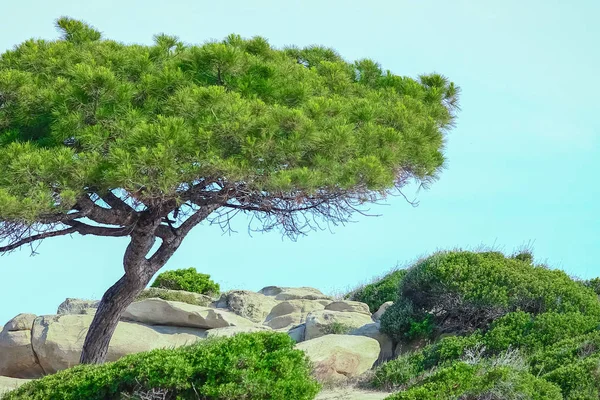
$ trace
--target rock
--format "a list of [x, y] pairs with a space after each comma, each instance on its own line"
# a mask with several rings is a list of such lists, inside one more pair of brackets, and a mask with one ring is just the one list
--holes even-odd
[[[32, 333], [32, 345], [41, 366], [46, 374], [51, 374], [78, 364], [85, 337], [93, 318], [93, 315], [56, 315], [38, 317], [34, 323]], [[159, 348], [171, 348], [193, 343], [206, 337], [206, 331], [201, 329], [161, 326], [148, 326], [136, 323], [119, 322], [109, 346], [107, 361], [114, 361], [128, 354], [141, 352]]]
[[200, 306], [209, 306], [213, 299], [209, 296], [198, 293], [181, 290], [175, 290], [151, 287], [143, 290], [138, 296], [135, 301], [140, 301], [151, 298], [157, 298], [169, 301], [177, 301]]
[[283, 329], [283, 328], [304, 323], [307, 315], [312, 311], [323, 310], [326, 306], [318, 301], [306, 300], [299, 299], [280, 302], [274, 307], [266, 318], [264, 324], [274, 329]]
[[31, 331], [7, 331], [5, 328], [0, 334], [0, 374], [6, 376], [17, 378], [35, 378], [43, 375], [44, 371], [38, 363], [32, 347], [31, 341], [32, 337]]
[[305, 337], [305, 325], [303, 324], [294, 327], [288, 330], [287, 333], [293, 340], [297, 343], [303, 342]]
[[376, 363], [380, 363], [392, 359], [394, 356], [394, 350], [392, 341], [389, 336], [381, 332], [380, 331], [380, 325], [378, 322], [365, 325], [350, 332], [350, 335], [364, 336], [372, 338], [379, 342], [381, 351], [378, 359]]
[[133, 303], [129, 306], [122, 316], [122, 320], [138, 322], [150, 325], [163, 325], [181, 327], [188, 327], [204, 329], [209, 329], [220, 328], [230, 326], [255, 326], [253, 322], [228, 311], [206, 307], [198, 306], [180, 302], [169, 301], [152, 298]]
[[324, 308], [327, 310], [343, 312], [353, 312], [365, 314], [371, 316], [370, 310], [368, 305], [364, 303], [355, 301], [343, 300], [345, 301], [336, 301], [329, 304]]
[[217, 302], [213, 303], [217, 308], [226, 308], [238, 315], [257, 323], [263, 323], [271, 311], [278, 303], [276, 300], [263, 294], [242, 290], [235, 290], [223, 294]]
[[378, 321], [382, 318], [381, 317], [385, 312], [393, 303], [392, 301], [389, 301], [384, 303], [379, 307], [378, 311], [373, 314], [373, 319], [374, 321]]
[[315, 399], [316, 400], [382, 400], [390, 396], [390, 393], [385, 392], [369, 391], [365, 391], [352, 388], [337, 388], [335, 389], [325, 390], [319, 393]]
[[272, 331], [271, 329], [265, 326], [242, 327], [232, 326], [227, 327], [212, 329], [207, 331], [207, 338], [218, 337], [230, 337], [240, 333], [246, 333], [266, 331]]
[[5, 325], [4, 329], [10, 331], [14, 331], [31, 330], [35, 319], [37, 316], [33, 314], [22, 313], [18, 315], [11, 320]]
[[326, 382], [344, 381], [350, 378], [356, 377], [371, 369], [378, 357], [380, 352], [379, 343], [374, 339], [362, 336], [344, 335], [327, 335], [311, 340], [305, 341], [296, 345], [296, 348], [305, 351], [308, 357], [315, 364], [315, 373], [319, 381]]
[[67, 298], [64, 302], [60, 304], [57, 310], [57, 314], [61, 315], [64, 314], [72, 314], [76, 315], [87, 314], [94, 314], [100, 302], [97, 300], [86, 300], [74, 298]]
[[320, 291], [316, 289], [308, 287], [291, 288], [287, 287], [271, 286], [262, 289], [258, 292], [267, 296], [271, 296], [280, 301], [301, 299], [310, 300], [327, 300], [332, 301], [331, 297], [325, 295]]
[[21, 379], [2, 376], [0, 376], [0, 397], [1, 399], [2, 395], [8, 392], [17, 388], [25, 383], [30, 381], [30, 379]]
[[370, 316], [361, 313], [333, 311], [326, 310], [311, 312], [306, 318], [306, 323], [305, 340], [310, 340], [325, 335], [335, 333], [348, 333], [352, 330], [364, 326], [373, 322]]

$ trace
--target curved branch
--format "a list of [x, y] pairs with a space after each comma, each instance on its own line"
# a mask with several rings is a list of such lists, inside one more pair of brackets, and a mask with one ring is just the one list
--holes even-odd
[[19, 240], [6, 246], [0, 247], [0, 253], [2, 253], [14, 250], [26, 244], [32, 243], [36, 241], [41, 240], [52, 237], [63, 236], [78, 232], [76, 227], [69, 228], [57, 231], [52, 231], [30, 236], [24, 239]]

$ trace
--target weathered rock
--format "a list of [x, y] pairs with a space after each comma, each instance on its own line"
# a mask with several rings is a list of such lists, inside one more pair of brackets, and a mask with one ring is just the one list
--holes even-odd
[[325, 390], [319, 393], [315, 399], [316, 400], [382, 400], [390, 396], [390, 393], [385, 392], [371, 391], [365, 391], [357, 389], [351, 388], [337, 388], [335, 389]]
[[381, 317], [385, 312], [393, 303], [392, 301], [389, 301], [384, 303], [379, 307], [378, 311], [373, 314], [373, 319], [374, 321], [378, 321], [382, 318]]
[[328, 382], [341, 380], [343, 381], [360, 375], [372, 368], [379, 355], [380, 351], [379, 343], [374, 339], [362, 336], [344, 335], [327, 335], [311, 340], [305, 341], [296, 345], [296, 348], [305, 351], [308, 357], [315, 364], [315, 374], [321, 382]]
[[198, 293], [179, 290], [175, 290], [151, 287], [143, 290], [136, 299], [136, 301], [140, 301], [151, 298], [158, 298], [169, 301], [177, 301], [200, 306], [209, 306], [213, 299], [209, 296]]
[[207, 338], [218, 337], [230, 337], [240, 333], [249, 333], [256, 332], [273, 331], [269, 327], [263, 326], [240, 327], [234, 326], [212, 329], [207, 331]]
[[343, 300], [345, 301], [336, 301], [329, 304], [324, 308], [327, 310], [343, 312], [353, 312], [365, 314], [371, 316], [370, 310], [368, 305], [364, 303], [355, 301]]
[[372, 338], [379, 342], [381, 351], [377, 362], [380, 363], [392, 359], [394, 356], [394, 350], [392, 341], [389, 336], [381, 332], [380, 331], [380, 325], [378, 322], [365, 325], [350, 332], [350, 335], [364, 336]]
[[364, 326], [373, 322], [370, 316], [360, 313], [324, 310], [311, 312], [306, 318], [306, 323], [305, 340], [309, 340], [320, 337], [327, 334], [336, 333], [348, 333], [354, 329]]
[[10, 331], [14, 331], [31, 330], [35, 319], [37, 316], [34, 314], [23, 313], [18, 315], [12, 319], [5, 325], [4, 329]]
[[271, 311], [278, 303], [278, 301], [271, 297], [265, 296], [264, 294], [241, 290], [235, 290], [223, 294], [219, 300], [212, 304], [216, 307], [221, 308], [226, 308], [238, 315], [257, 323], [263, 323]]
[[[32, 345], [41, 366], [47, 375], [78, 364], [85, 337], [93, 316], [89, 315], [57, 315], [38, 317], [34, 323], [32, 333]], [[128, 354], [148, 351], [157, 348], [171, 348], [193, 343], [206, 337], [206, 331], [202, 329], [162, 326], [148, 326], [136, 323], [119, 322], [109, 346], [107, 361], [114, 361]]]
[[35, 378], [43, 375], [44, 371], [38, 363], [32, 347], [32, 334], [30, 330], [13, 331], [9, 331], [5, 328], [0, 334], [0, 375], [16, 378]]
[[25, 383], [30, 381], [30, 379], [21, 379], [2, 376], [0, 376], [0, 397], [1, 399], [2, 395], [8, 392], [17, 388]]
[[181, 327], [188, 327], [204, 329], [209, 329], [220, 328], [230, 326], [254, 326], [255, 324], [251, 321], [235, 314], [224, 310], [198, 306], [180, 302], [167, 301], [153, 298], [133, 303], [129, 306], [122, 316], [122, 320], [138, 322], [150, 325], [163, 325]]
[[323, 310], [326, 306], [318, 301], [298, 299], [296, 300], [282, 301], [273, 308], [265, 320], [265, 325], [269, 326], [274, 329], [283, 329], [283, 328], [304, 323], [307, 315], [312, 311]]
[[303, 342], [305, 337], [305, 325], [303, 324], [294, 327], [288, 330], [287, 333], [293, 340], [297, 343]]
[[271, 286], [267, 286], [258, 292], [267, 296], [271, 296], [280, 301], [301, 299], [310, 300], [327, 300], [332, 301], [331, 297], [325, 295], [320, 291], [316, 289], [308, 287], [291, 288], [287, 287]]
[[81, 315], [94, 314], [100, 302], [97, 300], [86, 300], [74, 298], [67, 298], [64, 302], [60, 304], [57, 310], [57, 314], [61, 315], [66, 314]]

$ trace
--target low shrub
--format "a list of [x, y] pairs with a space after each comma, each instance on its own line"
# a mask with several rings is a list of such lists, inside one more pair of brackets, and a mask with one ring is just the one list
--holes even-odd
[[375, 282], [366, 285], [350, 293], [346, 297], [348, 299], [365, 303], [369, 306], [371, 313], [375, 313], [379, 309], [381, 305], [389, 301], [395, 302], [398, 298], [398, 289], [400, 282], [406, 273], [406, 270], [400, 269], [390, 273]]
[[351, 332], [351, 331], [355, 329], [353, 326], [339, 322], [334, 322], [332, 323], [327, 325], [322, 328], [322, 332], [324, 335], [335, 334], [347, 334]]
[[591, 333], [561, 340], [543, 349], [539, 350], [530, 357], [530, 363], [533, 374], [547, 374], [563, 366], [575, 363], [586, 358], [600, 355], [600, 331], [595, 331]]
[[115, 362], [99, 365], [80, 365], [28, 383], [7, 395], [3, 400], [90, 400], [119, 399], [129, 395], [157, 390], [166, 394], [164, 399], [178, 399], [232, 400], [236, 399], [257, 400], [261, 399], [284, 400], [293, 399], [312, 400], [321, 388], [311, 376], [311, 370], [308, 359], [302, 351], [294, 349], [294, 342], [287, 334], [261, 332], [249, 334], [239, 334], [229, 338], [209, 339], [189, 347], [156, 350], [127, 356]]
[[210, 279], [210, 275], [199, 273], [194, 268], [167, 271], [159, 274], [151, 286], [157, 288], [176, 290], [180, 290], [198, 293], [211, 296], [218, 294], [220, 290], [219, 285]]
[[589, 357], [577, 360], [569, 364], [564, 365], [543, 376], [544, 379], [560, 387], [562, 393], [565, 399], [590, 400], [596, 400], [600, 398], [600, 353]]
[[520, 310], [533, 315], [549, 312], [564, 313], [580, 313], [600, 320], [600, 303], [596, 294], [590, 289], [573, 280], [563, 272], [531, 264], [529, 257], [507, 257], [498, 252], [481, 252], [454, 251], [437, 253], [409, 268], [400, 283], [398, 305], [390, 307], [383, 316], [381, 322], [382, 330], [399, 341], [409, 332], [414, 323], [421, 323], [430, 313], [433, 317], [432, 336], [442, 333], [467, 334], [478, 329], [486, 329], [490, 323], [508, 313]]
[[197, 295], [191, 292], [187, 292], [179, 290], [174, 291], [172, 290], [165, 290], [161, 288], [156, 288], [152, 287], [143, 291], [134, 301], [139, 301], [151, 298], [159, 298], [163, 300], [170, 301], [174, 301], [181, 302], [194, 305], [203, 306], [209, 306], [210, 300]]

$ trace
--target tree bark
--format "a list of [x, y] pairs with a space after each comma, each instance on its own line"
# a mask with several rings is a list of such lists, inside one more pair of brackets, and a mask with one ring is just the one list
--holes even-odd
[[121, 316], [126, 309], [146, 286], [152, 277], [152, 274], [125, 274], [122, 278], [117, 281], [103, 296], [88, 331], [84, 344], [80, 360], [81, 364], [100, 364], [105, 362], [108, 351], [110, 341], [116, 328]]

